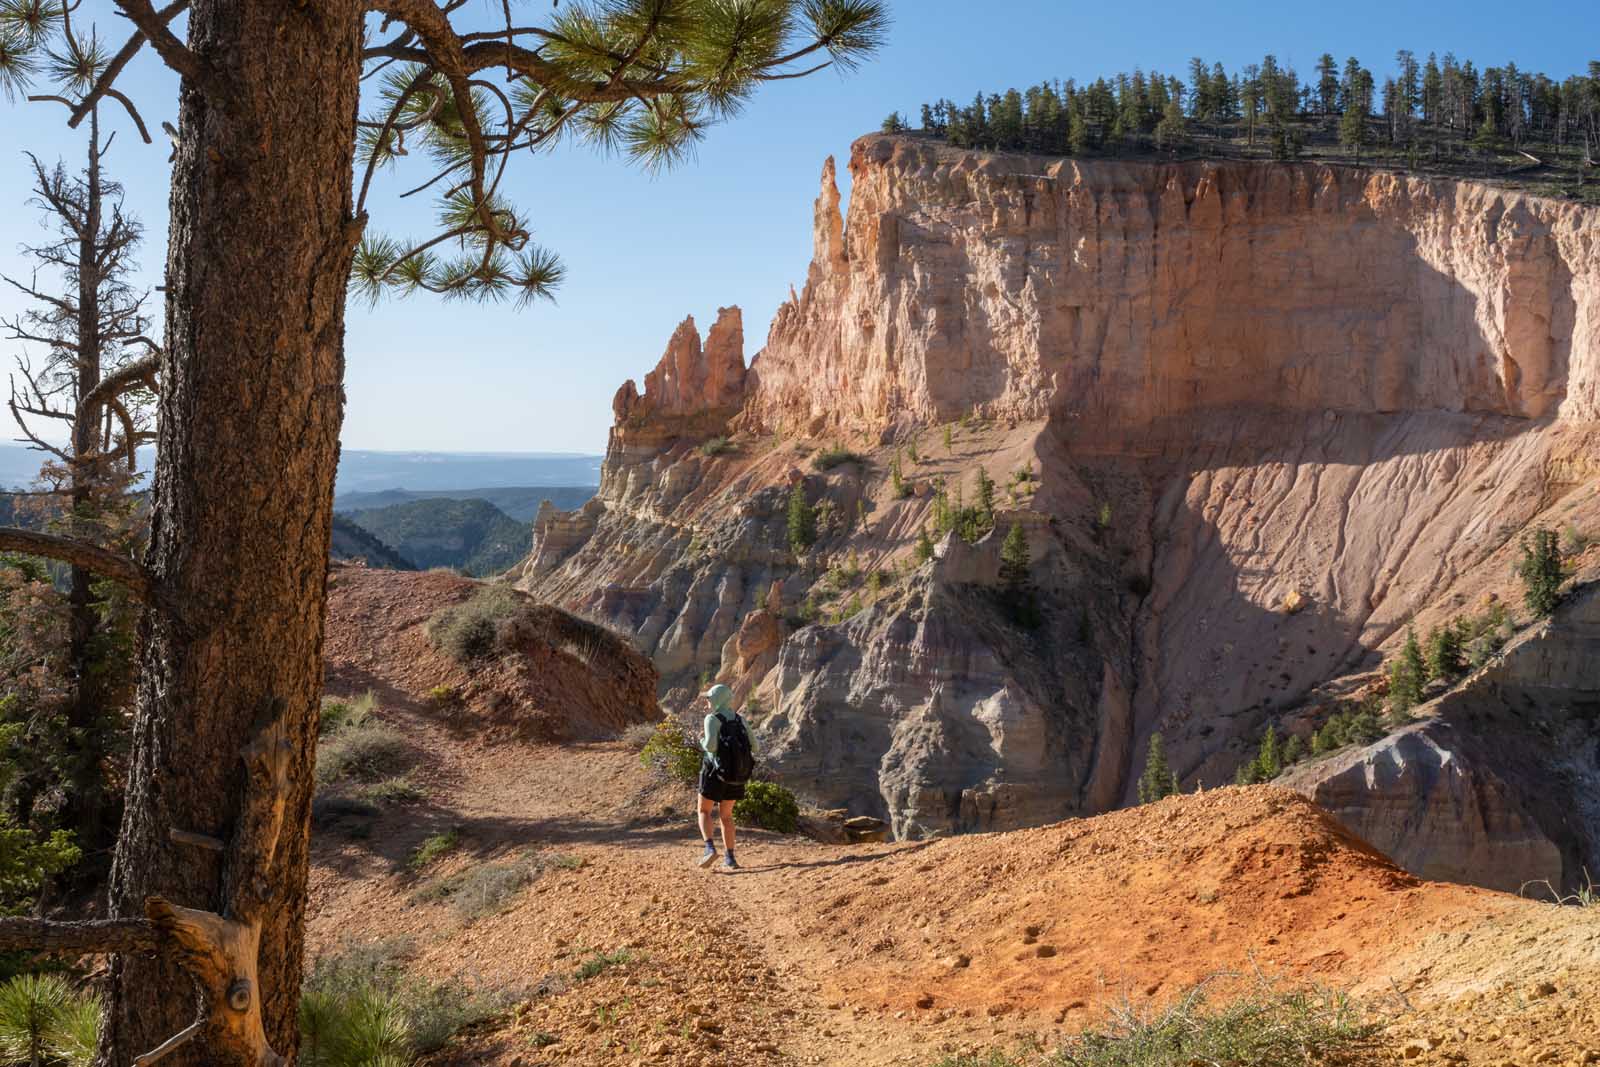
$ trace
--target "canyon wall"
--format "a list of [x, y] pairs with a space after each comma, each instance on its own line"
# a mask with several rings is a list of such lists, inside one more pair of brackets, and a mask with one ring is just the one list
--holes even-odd
[[1533, 198], [1499, 188], [1324, 165], [1162, 164], [1067, 160], [961, 152], [917, 138], [865, 137], [852, 147], [848, 225], [842, 225], [831, 160], [816, 208], [815, 255], [804, 292], [780, 308], [760, 357], [749, 407], [762, 424], [812, 428], [941, 422], [972, 412], [1007, 419], [1055, 417], [1099, 425], [1151, 424], [1199, 410], [1238, 407], [1299, 411], [1381, 412], [1431, 410], [1588, 419], [1596, 414], [1600, 309], [1600, 248], [1592, 208]]
[[[678, 328], [642, 393], [630, 381], [619, 390], [600, 494], [580, 512], [541, 514], [519, 585], [630, 633], [661, 669], [668, 706], [679, 707], [712, 675], [752, 702], [770, 769], [817, 802], [889, 819], [900, 836], [1006, 828], [1131, 804], [1146, 743], [1158, 731], [1186, 788], [1226, 783], [1267, 726], [1306, 732], [1413, 626], [1446, 621], [1489, 598], [1516, 596], [1509, 577], [1520, 532], [1535, 524], [1599, 529], [1600, 212], [1499, 189], [1318, 165], [1090, 162], [962, 153], [916, 139], [871, 136], [853, 146], [849, 212], [844, 213], [830, 161], [815, 209], [815, 255], [802, 291], [779, 309], [764, 349], [744, 368], [739, 310], [725, 307], [703, 344], [691, 319]], [[1474, 781], [1496, 831], [1460, 851], [1474, 871], [1500, 866], [1567, 880], [1577, 846], [1529, 799], [1528, 768], [1501, 768], [1493, 744], [1456, 744], [1436, 731], [1419, 740]], [[993, 534], [973, 545], [945, 536], [930, 560], [917, 551], [941, 484], [974, 500], [976, 468], [1000, 486]], [[1007, 616], [999, 543], [1013, 524], [1025, 530], [1038, 626]], [[1335, 806], [1375, 833], [1398, 809], [1381, 775], [1354, 773]], [[784, 517], [797, 486], [822, 517], [818, 544], [796, 553]], [[822, 465], [817, 449], [839, 443], [860, 455]]]

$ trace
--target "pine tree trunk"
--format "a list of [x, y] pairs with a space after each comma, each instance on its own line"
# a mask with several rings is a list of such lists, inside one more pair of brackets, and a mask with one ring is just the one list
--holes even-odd
[[[345, 286], [358, 228], [351, 222], [351, 183], [363, 10], [356, 0], [230, 2], [196, 0], [189, 13], [189, 48], [216, 71], [232, 96], [226, 111], [186, 78], [181, 95], [179, 146], [174, 164], [157, 466], [148, 565], [177, 601], [181, 620], [150, 610], [141, 624], [140, 677], [125, 813], [111, 881], [112, 915], [137, 916], [147, 895], [210, 911], [225, 908], [218, 855], [170, 841], [174, 829], [230, 838], [244, 785], [240, 755], [268, 701], [283, 698], [288, 736], [295, 746], [284, 825], [273, 865], [274, 900], [260, 940], [260, 987], [268, 1041], [290, 1058], [299, 1046], [295, 1021], [302, 960], [315, 706], [318, 699], [331, 507], [341, 419]], [[99, 1063], [121, 1067], [185, 1027], [197, 1014], [190, 980], [172, 963], [123, 955], [114, 964]], [[192, 1044], [162, 1060], [162, 1067], [230, 1062]]]

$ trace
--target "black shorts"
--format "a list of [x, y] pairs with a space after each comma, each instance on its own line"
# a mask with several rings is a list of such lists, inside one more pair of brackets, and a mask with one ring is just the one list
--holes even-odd
[[701, 766], [698, 787], [699, 796], [717, 802], [739, 800], [745, 796], [745, 783], [731, 783], [724, 781], [710, 763], [704, 761]]

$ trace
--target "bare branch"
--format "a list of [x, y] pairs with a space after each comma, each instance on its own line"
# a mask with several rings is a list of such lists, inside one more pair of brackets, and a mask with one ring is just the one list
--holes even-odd
[[[136, 125], [145, 144], [153, 143], [144, 121], [132, 101], [125, 95], [114, 88], [108, 86], [105, 90], [105, 94], [120, 102]], [[108, 139], [107, 148], [110, 144]]]
[[[132, 21], [143, 38], [148, 41], [166, 65], [205, 93], [220, 110], [232, 110], [232, 98], [219, 72], [187, 48], [169, 28], [168, 23], [186, 5], [178, 3], [171, 4], [160, 12], [155, 11], [148, 0], [113, 0], [120, 12]], [[100, 93], [89, 96], [69, 124], [75, 127], [88, 112], [90, 101], [107, 91], [97, 84]], [[102, 78], [102, 84], [109, 89], [109, 83]], [[130, 42], [135, 52], [138, 47]]]
[[159, 367], [160, 349], [147, 339], [139, 337], [155, 351], [150, 355], [129, 363], [102, 379], [81, 401], [81, 407], [90, 408], [143, 383], [154, 389], [154, 377]]
[[0, 918], [0, 950], [9, 951], [21, 950], [72, 956], [94, 954], [146, 952], [155, 950], [158, 943], [154, 928], [145, 920], [131, 919], [67, 922], [17, 917]]
[[[132, 36], [105, 67], [95, 85], [76, 106], [69, 121], [69, 127], [76, 128], [91, 111], [142, 46], [146, 38], [142, 30]], [[155, 15], [164, 25], [172, 20], [188, 6], [189, 0], [175, 0]]]
[[204, 1028], [205, 1019], [198, 1019], [187, 1027], [152, 1050], [136, 1057], [133, 1061], [133, 1067], [150, 1067], [171, 1053], [198, 1037]]
[[18, 552], [62, 561], [117, 581], [143, 603], [154, 604], [163, 599], [161, 588], [155, 578], [144, 567], [124, 555], [91, 543], [51, 534], [11, 527], [0, 527], [0, 550]]

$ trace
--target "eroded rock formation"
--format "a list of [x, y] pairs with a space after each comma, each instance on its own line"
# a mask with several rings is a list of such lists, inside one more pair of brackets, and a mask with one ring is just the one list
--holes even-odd
[[805, 292], [780, 308], [761, 358], [750, 409], [766, 424], [815, 428], [941, 422], [972, 412], [1018, 420], [1058, 416], [1096, 425], [1147, 424], [1217, 408], [1357, 412], [1431, 410], [1592, 419], [1600, 402], [1593, 351], [1600, 342], [1600, 256], [1591, 208], [1534, 198], [1498, 188], [1323, 165], [1147, 164], [965, 153], [907, 137], [868, 137], [853, 147], [851, 217], [842, 237], [831, 164], [816, 207], [815, 255]]
[[1422, 720], [1372, 745], [1345, 752], [1294, 771], [1287, 781], [1408, 869], [1434, 879], [1475, 882], [1515, 893], [1531, 886], [1540, 896], [1561, 885], [1583, 885], [1600, 865], [1600, 711], [1600, 584], [1580, 588], [1553, 616], [1522, 633], [1496, 661], [1428, 707]]
[[[523, 586], [627, 630], [655, 659], [670, 697], [714, 673], [763, 707], [764, 750], [784, 779], [823, 804], [890, 820], [899, 835], [1011, 827], [1129, 804], [1148, 737], [1159, 730], [1186, 786], [1227, 782], [1266, 724], [1321, 713], [1330, 682], [1372, 668], [1409, 622], [1431, 624], [1506, 583], [1518, 533], [1533, 523], [1600, 523], [1596, 377], [1600, 370], [1600, 212], [1495, 188], [1312, 165], [1094, 163], [961, 153], [914, 139], [870, 136], [854, 145], [848, 218], [828, 164], [815, 211], [815, 254], [803, 291], [782, 307], [748, 372], [740, 366], [737, 312], [724, 311], [704, 344], [686, 322], [641, 394], [624, 385], [597, 501], [537, 542]], [[1549, 871], [1562, 844], [1513, 789], [1475, 791], [1498, 830], [1460, 868], [1502, 861]], [[975, 545], [945, 536], [934, 559], [919, 564], [915, 542], [939, 510], [937, 486], [976, 500], [978, 467], [996, 484], [995, 531]], [[1000, 541], [1017, 524], [1024, 526], [1041, 626], [1019, 626], [1001, 581]], [[819, 507], [820, 541], [798, 556], [788, 543], [784, 513], [795, 484]], [[1382, 810], [1380, 777], [1366, 776], [1343, 808]], [[1429, 741], [1398, 735], [1392, 763], [1421, 768]], [[818, 468], [813, 452], [836, 444], [864, 457]], [[1400, 771], [1397, 789], [1416, 789], [1416, 771]], [[1491, 753], [1472, 773], [1498, 775]]]

